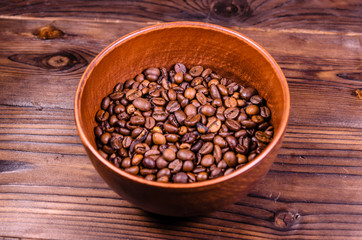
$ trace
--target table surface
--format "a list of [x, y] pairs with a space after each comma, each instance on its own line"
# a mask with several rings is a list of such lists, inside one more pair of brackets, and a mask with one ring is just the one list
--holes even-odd
[[[50, 1], [18, 1], [4, 0], [0, 8], [0, 239], [112, 239], [116, 238], [137, 239], [230, 239], [362, 239], [362, 6], [360, 0], [338, 1], [237, 0], [109, 1], [82, 1], [78, 0]], [[157, 23], [180, 20], [210, 22], [231, 28], [259, 42], [279, 63], [288, 81], [291, 95], [291, 114], [282, 148], [268, 175], [245, 198], [221, 211], [198, 217], [177, 219], [152, 215], [134, 207], [111, 190], [96, 172], [86, 154], [76, 130], [73, 113], [74, 94], [81, 76], [89, 62], [105, 47], [118, 38], [134, 30]]]

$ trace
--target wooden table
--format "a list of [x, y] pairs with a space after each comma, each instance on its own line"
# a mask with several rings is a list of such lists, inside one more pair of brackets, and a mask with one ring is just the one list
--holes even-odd
[[[4, 0], [0, 6], [0, 239], [153, 239], [230, 239], [362, 239], [362, 22], [362, 6], [360, 0], [338, 1], [295, 1], [233, 0], [201, 1], [185, 0], [161, 1], [82, 1], [78, 0], [50, 1], [18, 1]], [[284, 142], [277, 159], [268, 175], [246, 198], [221, 211], [195, 218], [176, 219], [152, 215], [134, 207], [113, 192], [96, 173], [87, 156], [76, 131], [73, 113], [74, 94], [81, 75], [91, 60], [105, 47], [117, 38], [134, 30], [157, 23], [178, 20], [209, 22], [232, 28], [260, 43], [279, 63], [288, 81], [291, 94], [291, 115]]]

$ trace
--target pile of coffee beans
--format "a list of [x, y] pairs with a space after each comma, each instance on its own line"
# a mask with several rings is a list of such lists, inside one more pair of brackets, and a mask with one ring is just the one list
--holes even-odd
[[171, 69], [151, 67], [145, 70], [134, 78], [117, 84], [112, 92], [102, 100], [101, 108], [96, 114], [96, 120], [99, 125], [94, 128], [99, 154], [130, 174], [139, 176], [151, 181], [184, 183], [199, 182], [229, 174], [255, 158], [258, 154], [262, 152], [273, 137], [273, 128], [269, 122], [271, 113], [264, 100], [254, 88], [242, 86], [215, 73], [212, 69], [201, 66], [194, 66], [189, 69], [182, 63], [178, 63]]

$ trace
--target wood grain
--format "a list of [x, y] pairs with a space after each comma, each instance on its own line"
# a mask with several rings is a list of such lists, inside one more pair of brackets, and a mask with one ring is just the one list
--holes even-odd
[[33, 0], [29, 1], [17, 1], [5, 0], [0, 8], [0, 15], [9, 16], [60, 18], [89, 19], [99, 21], [106, 21], [110, 20], [119, 21], [149, 22], [178, 21], [183, 20], [208, 22], [228, 26], [253, 27], [267, 29], [303, 29], [321, 31], [344, 32], [361, 32], [362, 26], [361, 20], [362, 8], [361, 2], [357, 0], [339, 1], [326, 0], [320, 1], [301, 1], [275, 0], [271, 1], [259, 0], [205, 0], [201, 1], [191, 0], [174, 0], [170, 1], [164, 0], [151, 1], [147, 0], [133, 1], [95, 1], [89, 2], [80, 0], [53, 2]]
[[[305, 2], [299, 1], [254, 1], [250, 4], [251, 16], [241, 21], [241, 16], [225, 17], [204, 14], [209, 11], [211, 2], [172, 1], [165, 3], [140, 1], [133, 4], [129, 2], [115, 3], [117, 7], [111, 6], [106, 2], [94, 2], [85, 6], [79, 1], [65, 2], [49, 5], [44, 1], [24, 1], [5, 2], [0, 9], [0, 159], [0, 239], [236, 239], [362, 239], [362, 102], [354, 90], [362, 88], [361, 81], [362, 60], [360, 10], [359, 1], [342, 1]], [[203, 217], [180, 219], [161, 217], [146, 213], [134, 207], [111, 191], [95, 171], [86, 155], [75, 128], [73, 113], [73, 97], [81, 75], [94, 56], [109, 43], [128, 32], [150, 25], [154, 21], [191, 20], [195, 19], [227, 25], [259, 42], [279, 63], [288, 80], [291, 93], [291, 116], [282, 148], [274, 165], [264, 180], [245, 198], [224, 210]], [[38, 28], [53, 25], [65, 33], [62, 37], [42, 41], [35, 33]], [[276, 216], [291, 216], [291, 218], [276, 218]]]

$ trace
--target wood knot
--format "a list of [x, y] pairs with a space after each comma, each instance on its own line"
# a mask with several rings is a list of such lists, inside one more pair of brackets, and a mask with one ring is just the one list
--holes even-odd
[[38, 29], [34, 32], [34, 36], [35, 35], [39, 38], [43, 40], [53, 39], [62, 37], [64, 34], [64, 32], [59, 29], [55, 27], [50, 25], [51, 26], [45, 26]]
[[215, 14], [216, 16], [224, 18], [232, 18], [239, 17], [237, 18], [244, 17], [249, 17], [251, 14], [251, 10], [249, 4], [246, 0], [218, 0], [220, 1], [216, 1], [211, 4], [211, 12]]
[[75, 71], [87, 65], [88, 61], [79, 53], [75, 51], [69, 50], [61, 51], [53, 53], [43, 54], [17, 54], [9, 56], [9, 60], [16, 62], [41, 68], [46, 70], [57, 71]]
[[360, 99], [362, 99], [362, 88], [358, 89], [356, 89], [352, 91], [352, 95], [355, 96], [356, 96]]
[[300, 218], [300, 214], [290, 211], [280, 211], [276, 213], [274, 217], [274, 225], [279, 228], [282, 229], [288, 229], [296, 223]]

